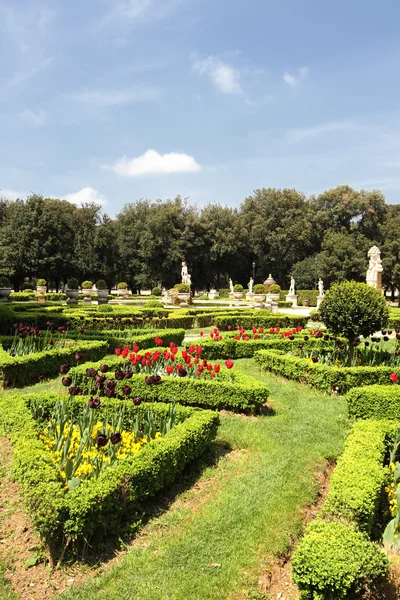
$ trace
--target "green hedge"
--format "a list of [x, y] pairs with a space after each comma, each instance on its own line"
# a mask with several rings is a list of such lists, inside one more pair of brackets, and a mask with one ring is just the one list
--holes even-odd
[[0, 334], [9, 334], [11, 330], [13, 324], [16, 320], [16, 315], [14, 309], [7, 303], [0, 303]]
[[[317, 348], [322, 348], [326, 349], [331, 347], [328, 342], [324, 341], [323, 338], [309, 338], [306, 342], [302, 336], [296, 336], [294, 340], [278, 337], [273, 337], [265, 339], [236, 340], [231, 338], [226, 338], [217, 342], [209, 339], [201, 340], [201, 345], [203, 349], [202, 357], [212, 359], [225, 359], [229, 358], [234, 359], [253, 357], [256, 352], [263, 349], [267, 349], [280, 350], [286, 352], [297, 348], [301, 344], [304, 350], [311, 350]], [[193, 343], [187, 343], [184, 345], [188, 348]]]
[[347, 599], [349, 594], [362, 592], [366, 587], [371, 588], [387, 575], [388, 559], [375, 543], [371, 542], [368, 537], [373, 527], [381, 490], [386, 478], [386, 469], [383, 465], [389, 434], [393, 431], [394, 425], [387, 421], [360, 421], [354, 424], [346, 442], [343, 455], [339, 460], [331, 479], [329, 492], [319, 518], [311, 524], [294, 555], [292, 563], [293, 579], [303, 593], [304, 598], [319, 600]]
[[[18, 322], [22, 322], [27, 325], [41, 329], [47, 329], [47, 322], [53, 323], [55, 327], [65, 326], [66, 322], [70, 320], [63, 315], [62, 307], [47, 307], [51, 310], [45, 310], [46, 307], [35, 310], [19, 310], [23, 307], [18, 306], [18, 310], [15, 311], [15, 317], [14, 321]], [[60, 308], [61, 310], [54, 310]]]
[[223, 330], [227, 330], [228, 325], [235, 329], [238, 326], [249, 329], [253, 326], [258, 327], [277, 327], [286, 328], [302, 326], [304, 328], [308, 321], [308, 317], [295, 315], [273, 314], [269, 311], [264, 311], [260, 310], [246, 315], [235, 315], [227, 314], [223, 316], [216, 316], [214, 319], [214, 325]]
[[[68, 332], [68, 337], [72, 339], [87, 339], [91, 340], [96, 339], [102, 340], [108, 342], [108, 350], [113, 353], [116, 348], [122, 348], [126, 346], [132, 347], [134, 345], [138, 345], [142, 350], [155, 347], [154, 337], [159, 337], [162, 339], [164, 346], [168, 346], [172, 341], [177, 347], [182, 344], [185, 334], [185, 329], [170, 329], [165, 331], [153, 330], [146, 334], [142, 330], [137, 333], [131, 330], [124, 332], [127, 335], [122, 335], [123, 332], [115, 331], [97, 331], [89, 330], [82, 333], [78, 331], [72, 331]], [[57, 334], [53, 337], [58, 338]]]
[[67, 364], [71, 366], [76, 365], [76, 361], [75, 356], [76, 352], [82, 352], [84, 361], [95, 361], [106, 355], [108, 346], [106, 341], [78, 341], [64, 348], [52, 348], [51, 350], [39, 352], [17, 357], [13, 357], [8, 354], [1, 348], [0, 351], [0, 386], [5, 388], [8, 387], [22, 387], [33, 384], [38, 382], [38, 376], [51, 377], [55, 377], [59, 372], [60, 365]]
[[48, 453], [38, 438], [35, 423], [27, 406], [28, 396], [15, 395], [0, 398], [0, 430], [11, 439], [13, 448], [12, 455], [14, 474], [20, 485], [25, 506], [33, 525], [46, 545], [53, 560], [58, 558], [67, 542], [74, 549], [97, 538], [101, 540], [118, 536], [125, 521], [134, 518], [135, 510], [140, 503], [173, 482], [186, 465], [201, 456], [215, 437], [218, 425], [218, 416], [216, 412], [193, 410], [187, 418], [178, 424], [165, 436], [143, 447], [140, 451], [105, 472], [97, 479], [88, 480], [74, 490], [64, 493], [62, 480]]
[[356, 418], [363, 419], [369, 419], [373, 418], [380, 419], [395, 419], [400, 421], [400, 385], [395, 385], [371, 385], [359, 388], [352, 388], [346, 395], [349, 415]]
[[367, 597], [362, 595], [365, 590], [373, 589], [386, 579], [388, 568], [388, 560], [384, 552], [374, 543], [370, 542], [366, 536], [341, 523], [316, 520], [309, 526], [306, 534], [295, 553], [292, 562], [292, 579], [301, 591], [303, 600], [344, 600], [350, 597], [356, 598]]
[[30, 291], [25, 291], [23, 292], [11, 292], [10, 297], [11, 301], [16, 302], [24, 302], [36, 300], [38, 295], [34, 291], [28, 292]]
[[[145, 381], [146, 375], [142, 374], [134, 375], [130, 379], [117, 382], [117, 390], [120, 391], [123, 385], [129, 385], [132, 389], [132, 397], [139, 396], [145, 401], [166, 402], [179, 402], [180, 404], [217, 409], [239, 410], [254, 411], [267, 401], [269, 394], [269, 388], [253, 377], [239, 373], [232, 374], [233, 383], [226, 379], [221, 370], [220, 379], [201, 379], [173, 377], [166, 375], [162, 378], [162, 383], [158, 385], [147, 385]], [[71, 369], [69, 376], [73, 378], [74, 384], [80, 387], [84, 393], [89, 393], [94, 379], [86, 377], [86, 369], [90, 366], [98, 369], [102, 363], [100, 361], [92, 365], [86, 364]], [[114, 371], [124, 364], [119, 356], [112, 360], [106, 360], [110, 370], [106, 375], [107, 379], [114, 379]]]
[[336, 367], [323, 364], [313, 363], [308, 359], [285, 354], [278, 350], [260, 350], [254, 354], [254, 358], [262, 368], [272, 372], [277, 375], [286, 377], [329, 393], [344, 393], [352, 388], [362, 386], [374, 384], [387, 384], [391, 373], [396, 372], [400, 377], [400, 367]]

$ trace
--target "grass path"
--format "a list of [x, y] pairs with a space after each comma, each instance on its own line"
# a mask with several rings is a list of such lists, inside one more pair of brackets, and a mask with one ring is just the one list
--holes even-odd
[[244, 359], [236, 362], [236, 368], [256, 376], [269, 384], [276, 414], [272, 417], [245, 418], [228, 414], [222, 416], [217, 445], [230, 449], [215, 464], [204, 469], [198, 481], [179, 496], [165, 512], [150, 521], [132, 543], [127, 553], [103, 574], [89, 581], [83, 588], [73, 590], [62, 596], [62, 600], [82, 600], [93, 599], [122, 600], [146, 598], [150, 600], [231, 600], [265, 598], [258, 591], [258, 578], [268, 566], [268, 557], [287, 552], [301, 528], [303, 509], [315, 499], [317, 488], [315, 470], [329, 457], [336, 457], [341, 451], [347, 426], [345, 399], [326, 396], [292, 382], [280, 380], [270, 374], [260, 374], [253, 362]]

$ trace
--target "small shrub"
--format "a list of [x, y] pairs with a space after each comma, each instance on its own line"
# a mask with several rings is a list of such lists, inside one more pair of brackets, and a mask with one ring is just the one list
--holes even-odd
[[1, 277], [0, 278], [0, 287], [3, 288], [7, 288], [11, 287], [11, 285], [10, 281], [7, 277], [3, 276]]
[[239, 293], [243, 292], [243, 286], [240, 284], [235, 284], [234, 287], [234, 292]]
[[321, 316], [319, 311], [317, 310], [312, 310], [310, 316], [310, 320], [314, 322], [320, 322], [321, 320]]
[[98, 306], [98, 312], [105, 313], [112, 313], [113, 311], [113, 307], [106, 304], [105, 304]]
[[151, 294], [154, 296], [161, 296], [161, 291], [160, 287], [156, 286], [152, 288]]
[[144, 304], [144, 309], [151, 308], [163, 308], [163, 304], [160, 302], [156, 300], [150, 300]]
[[277, 294], [281, 292], [281, 287], [277, 284], [273, 284], [269, 287], [268, 292], [268, 293], [275, 294]]
[[96, 283], [96, 288], [99, 289], [104, 290], [108, 289], [108, 286], [105, 280], [98, 280]]
[[41, 278], [39, 279], [37, 279], [37, 286], [46, 286], [47, 282], [45, 279]]
[[89, 280], [85, 280], [81, 285], [82, 289], [91, 289], [93, 286], [93, 282]]
[[175, 289], [177, 289], [178, 293], [188, 293], [190, 292], [190, 288], [188, 284], [184, 283], [179, 283], [181, 284], [176, 284]]
[[117, 286], [118, 289], [122, 289], [124, 290], [128, 289], [128, 284], [125, 282], [119, 282]]
[[265, 294], [266, 291], [264, 285], [262, 284], [256, 284], [253, 289], [253, 292], [256, 294]]
[[228, 298], [230, 293], [230, 289], [228, 288], [220, 288], [219, 291], [219, 297], [222, 298]]
[[79, 284], [77, 279], [75, 278], [69, 278], [67, 282], [67, 288], [70, 290], [77, 291], [79, 288]]
[[29, 290], [34, 290], [34, 284], [31, 282], [25, 282], [22, 286], [22, 291]]

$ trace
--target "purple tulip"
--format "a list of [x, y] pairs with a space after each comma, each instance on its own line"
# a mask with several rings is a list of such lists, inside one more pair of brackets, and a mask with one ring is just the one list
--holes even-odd
[[180, 369], [178, 369], [178, 376], [180, 377], [184, 377], [188, 375], [186, 374], [188, 374], [186, 369], [182, 368]]
[[87, 368], [86, 371], [86, 376], [89, 377], [96, 377], [97, 373], [97, 370], [94, 368]]
[[82, 392], [80, 388], [76, 386], [71, 386], [68, 391], [71, 396], [76, 396], [81, 394]]
[[116, 393], [114, 389], [106, 388], [105, 393], [106, 397], [109, 398], [114, 398], [116, 397]]
[[133, 374], [132, 370], [126, 370], [128, 371], [124, 371], [124, 377], [127, 379], [131, 378]]
[[108, 372], [109, 368], [109, 366], [105, 364], [101, 364], [103, 365], [100, 365], [99, 370], [100, 372], [104, 373]]
[[106, 382], [106, 386], [108, 389], [115, 390], [117, 384], [115, 380], [109, 380]]
[[130, 395], [130, 394], [132, 390], [131, 386], [125, 385], [122, 387], [122, 391], [124, 395]]
[[70, 368], [70, 366], [65, 364], [63, 365], [61, 365], [59, 369], [60, 374], [67, 374], [69, 372]]
[[310, 336], [304, 336], [304, 341], [308, 341], [309, 337]]
[[122, 441], [122, 437], [121, 433], [117, 432], [111, 434], [110, 439], [111, 443], [115, 445], [121, 442]]
[[75, 355], [75, 359], [76, 361], [80, 361], [83, 357], [83, 354], [79, 352], [78, 351]]
[[64, 385], [66, 387], [70, 386], [72, 382], [72, 378], [70, 377], [63, 377], [62, 380], [62, 385]]
[[95, 409], [100, 407], [100, 400], [98, 397], [92, 398], [94, 397], [90, 398], [88, 404], [90, 408]]
[[118, 370], [116, 371], [115, 372], [115, 378], [120, 381], [121, 380], [123, 380], [125, 376], [123, 371]]
[[142, 402], [142, 399], [139, 397], [135, 397], [133, 400], [133, 402], [135, 406], [139, 406]]
[[317, 363], [318, 362], [318, 358], [316, 357], [312, 357], [312, 361], [313, 363]]
[[103, 384], [106, 378], [105, 375], [97, 375], [96, 378], [96, 383], [101, 384], [99, 385]]
[[108, 439], [107, 435], [103, 433], [101, 433], [97, 436], [96, 441], [96, 442], [99, 447], [103, 447], [107, 445]]

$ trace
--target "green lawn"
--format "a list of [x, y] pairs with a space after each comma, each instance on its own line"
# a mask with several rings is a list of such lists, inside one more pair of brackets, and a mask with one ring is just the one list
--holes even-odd
[[337, 456], [341, 450], [347, 426], [346, 408], [343, 398], [326, 396], [291, 382], [282, 381], [270, 375], [260, 375], [256, 366], [248, 360], [236, 361], [236, 368], [257, 376], [269, 384], [276, 415], [272, 417], [245, 418], [231, 415], [223, 416], [216, 447], [224, 446], [228, 451], [220, 457], [217, 463], [204, 469], [199, 479], [164, 512], [145, 526], [126, 554], [105, 574], [89, 582], [81, 590], [72, 590], [61, 598], [121, 600], [146, 597], [150, 600], [224, 600], [236, 598], [257, 598], [257, 581], [270, 556], [288, 552], [293, 538], [300, 532], [303, 507], [314, 500], [317, 487], [314, 475], [316, 468], [321, 467], [327, 457]]

